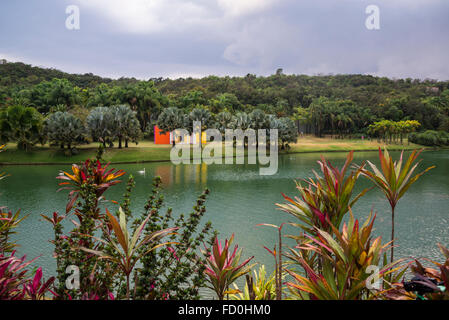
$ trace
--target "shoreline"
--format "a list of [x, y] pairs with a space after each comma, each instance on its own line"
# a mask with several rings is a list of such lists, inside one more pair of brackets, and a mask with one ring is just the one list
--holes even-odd
[[[373, 149], [362, 149], [334, 150], [330, 149], [320, 150], [311, 150], [299, 151], [283, 152], [279, 153], [280, 156], [285, 155], [299, 154], [304, 153], [304, 154], [319, 153], [344, 153], [352, 151], [357, 152], [377, 152], [378, 148]], [[0, 166], [25, 166], [36, 165], [40, 166], [51, 165], [71, 165], [79, 162], [75, 161], [70, 162], [0, 162]], [[122, 161], [106, 161], [112, 164], [129, 164], [152, 163], [161, 163], [170, 162], [170, 159], [159, 159], [155, 160], [144, 160]], [[441, 147], [435, 148], [422, 146], [420, 147], [412, 147], [396, 148], [398, 147], [388, 148], [387, 146], [388, 151], [407, 151], [423, 149], [425, 151], [434, 151], [447, 150], [448, 148]], [[229, 157], [223, 156], [222, 159], [231, 158]], [[197, 158], [193, 158], [190, 160], [197, 160]], [[232, 158], [236, 158], [235, 154]]]

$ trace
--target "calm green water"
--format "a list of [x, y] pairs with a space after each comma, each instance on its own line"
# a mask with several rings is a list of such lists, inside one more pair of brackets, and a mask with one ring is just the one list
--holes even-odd
[[[275, 203], [282, 202], [281, 192], [292, 196], [296, 194], [294, 179], [310, 177], [312, 169], [317, 169], [318, 154], [296, 154], [281, 156], [279, 160], [279, 172], [272, 176], [259, 176], [258, 165], [186, 165], [174, 166], [169, 163], [160, 163], [125, 165], [118, 166], [136, 177], [136, 186], [132, 199], [132, 208], [137, 215], [141, 213], [151, 187], [152, 178], [159, 174], [163, 180], [166, 205], [172, 207], [175, 214], [190, 212], [196, 198], [206, 186], [212, 191], [207, 202], [205, 219], [210, 220], [223, 238], [235, 233], [236, 241], [244, 250], [244, 256], [254, 255], [256, 261], [265, 264], [271, 271], [273, 264], [272, 257], [264, 250], [262, 246], [273, 247], [276, 240], [275, 229], [255, 226], [260, 223], [268, 223], [279, 224], [283, 222], [294, 221], [292, 217], [276, 209]], [[395, 251], [398, 257], [425, 257], [441, 259], [436, 243], [449, 244], [449, 151], [423, 152], [421, 168], [433, 165], [438, 166], [422, 177], [401, 200], [397, 208], [396, 227], [397, 243], [398, 247]], [[58, 188], [56, 177], [60, 169], [69, 169], [63, 166], [10, 166], [0, 168], [0, 171], [7, 171], [11, 176], [0, 182], [0, 205], [16, 210], [21, 208], [23, 213], [30, 215], [21, 225], [15, 238], [20, 245], [19, 254], [27, 254], [29, 258], [40, 256], [36, 263], [44, 267], [46, 274], [54, 273], [55, 265], [52, 255], [52, 245], [47, 241], [54, 237], [50, 224], [41, 218], [40, 214], [51, 214], [54, 210], [64, 214], [67, 197], [67, 191], [55, 192]], [[366, 218], [372, 208], [378, 212], [375, 233], [388, 241], [390, 236], [390, 222], [389, 205], [380, 192], [372, 189], [353, 209], [357, 217]], [[105, 194], [107, 198], [120, 201], [124, 190], [125, 182], [112, 188]], [[355, 153], [355, 162], [360, 163], [364, 160], [370, 160], [378, 165], [377, 154], [373, 152]], [[346, 154], [331, 153], [326, 156], [334, 164], [342, 165]], [[371, 184], [368, 180], [361, 178], [357, 187], [358, 191]], [[146, 176], [137, 172], [146, 168]], [[286, 232], [295, 232], [291, 228]]]

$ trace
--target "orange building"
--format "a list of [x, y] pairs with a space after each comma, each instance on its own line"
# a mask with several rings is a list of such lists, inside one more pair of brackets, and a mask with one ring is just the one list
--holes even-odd
[[162, 130], [157, 127], [159, 126], [154, 126], [154, 143], [157, 144], [170, 144], [171, 140], [171, 133], [167, 132], [168, 133], [162, 133]]
[[[159, 126], [154, 126], [154, 143], [157, 144], [163, 144], [167, 145], [172, 143], [173, 138], [173, 134], [172, 132], [162, 133], [162, 130], [157, 127]], [[194, 135], [186, 135], [182, 137], [176, 134], [177, 138], [177, 139], [176, 143], [187, 144], [198, 144], [198, 139], [199, 135], [198, 133]], [[206, 132], [202, 132], [201, 135], [202, 139], [201, 139], [203, 144], [207, 143], [207, 141], [206, 136], [207, 138]]]

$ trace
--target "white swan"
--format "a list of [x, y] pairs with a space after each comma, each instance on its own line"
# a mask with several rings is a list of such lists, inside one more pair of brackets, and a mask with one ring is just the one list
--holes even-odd
[[144, 167], [144, 169], [137, 172], [140, 174], [146, 175], [144, 174], [146, 174], [146, 170]]

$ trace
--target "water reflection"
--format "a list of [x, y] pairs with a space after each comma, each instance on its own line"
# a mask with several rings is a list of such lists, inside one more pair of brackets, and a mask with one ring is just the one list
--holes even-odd
[[[279, 157], [279, 171], [274, 176], [260, 176], [258, 165], [215, 165], [197, 164], [173, 166], [170, 162], [122, 165], [113, 166], [124, 170], [135, 177], [136, 186], [131, 199], [131, 210], [139, 216], [151, 191], [152, 178], [156, 176], [162, 177], [166, 207], [173, 208], [174, 215], [190, 213], [197, 197], [206, 187], [212, 190], [206, 204], [205, 221], [210, 220], [215, 228], [220, 231], [220, 237], [228, 237], [235, 232], [236, 241], [244, 250], [244, 255], [255, 255], [256, 261], [267, 265], [268, 270], [273, 268], [272, 257], [264, 250], [262, 246], [272, 247], [277, 240], [275, 232], [268, 228], [255, 227], [260, 223], [278, 224], [295, 219], [276, 209], [275, 203], [284, 202], [280, 192], [293, 196], [297, 194], [294, 180], [311, 177], [311, 169], [318, 169], [319, 154], [292, 154]], [[397, 208], [396, 231], [398, 249], [394, 250], [398, 257], [423, 256], [439, 260], [441, 256], [436, 246], [437, 241], [449, 246], [448, 224], [449, 220], [449, 151], [423, 152], [422, 157], [421, 169], [434, 165], [438, 166], [422, 177], [400, 201]], [[30, 258], [41, 255], [37, 262], [52, 273], [55, 268], [52, 256], [52, 245], [48, 242], [53, 236], [51, 226], [40, 218], [39, 213], [49, 214], [55, 211], [64, 212], [67, 196], [67, 191], [56, 193], [58, 181], [55, 179], [60, 169], [69, 169], [69, 166], [10, 166], [1, 169], [12, 175], [0, 183], [0, 206], [6, 205], [14, 210], [21, 208], [23, 213], [27, 213], [31, 216], [22, 223], [15, 238], [21, 246], [19, 253], [27, 254]], [[365, 220], [371, 209], [377, 212], [377, 218], [374, 233], [383, 237], [384, 241], [389, 241], [391, 220], [389, 205], [380, 191], [373, 189], [353, 207], [356, 216]], [[125, 189], [125, 182], [111, 188], [105, 195], [109, 198], [120, 202]], [[359, 163], [367, 159], [378, 165], [377, 154], [373, 152], [354, 153], [354, 162]], [[327, 157], [335, 165], [343, 165], [346, 153], [329, 153]], [[356, 192], [372, 185], [367, 179], [363, 178], [358, 181]], [[292, 228], [287, 229], [287, 233], [298, 232]], [[140, 173], [144, 168], [145, 174]]]
[[207, 185], [208, 177], [208, 166], [204, 163], [200, 164], [184, 165], [185, 164], [175, 165], [170, 164], [161, 164], [155, 165], [153, 172], [155, 173], [150, 177], [152, 178], [155, 176], [160, 176], [162, 180], [164, 186], [169, 187], [173, 185], [191, 185], [193, 184], [203, 186]]

